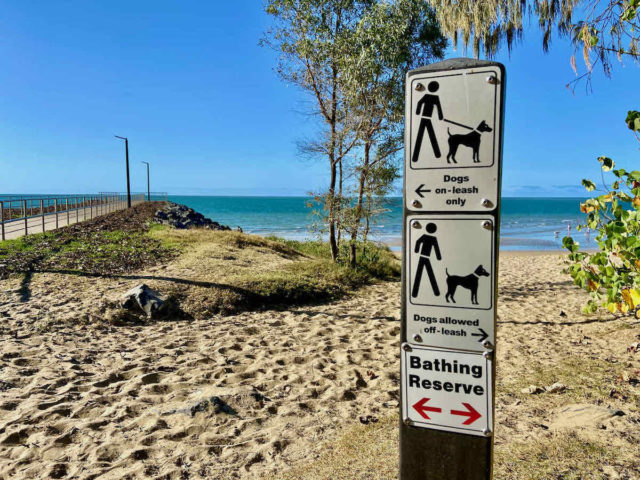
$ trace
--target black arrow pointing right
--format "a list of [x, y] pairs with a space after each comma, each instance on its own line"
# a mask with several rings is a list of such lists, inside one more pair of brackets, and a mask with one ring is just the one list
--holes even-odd
[[428, 189], [423, 189], [424, 185], [425, 184], [421, 184], [415, 191], [420, 198], [424, 198], [423, 193], [428, 193], [432, 191]]
[[477, 341], [482, 342], [487, 338], [488, 338], [488, 334], [481, 328], [479, 328], [479, 329], [481, 333], [475, 333], [471, 335], [473, 336], [477, 336], [482, 337]]

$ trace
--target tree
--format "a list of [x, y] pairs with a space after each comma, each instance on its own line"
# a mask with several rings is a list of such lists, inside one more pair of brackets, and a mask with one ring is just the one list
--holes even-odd
[[378, 199], [390, 192], [399, 170], [396, 164], [403, 146], [404, 88], [406, 72], [419, 65], [425, 65], [443, 57], [447, 42], [440, 32], [433, 10], [421, 0], [398, 0], [392, 3], [380, 1], [367, 9], [349, 41], [358, 54], [346, 57], [344, 64], [346, 101], [359, 121], [360, 128], [358, 134], [360, 141], [359, 158], [355, 170], [356, 181], [353, 204], [346, 225], [349, 238], [350, 264], [356, 265], [356, 242], [359, 237], [367, 238], [372, 217], [381, 211]]
[[388, 191], [397, 176], [397, 169], [393, 165], [402, 146], [402, 125], [404, 102], [404, 78], [407, 70], [419, 64], [424, 64], [443, 56], [447, 40], [440, 34], [434, 12], [421, 0], [396, 0], [392, 2], [369, 0], [270, 0], [266, 11], [276, 19], [277, 25], [267, 33], [263, 42], [281, 52], [277, 71], [284, 80], [293, 83], [311, 94], [315, 100], [314, 112], [323, 119], [323, 129], [316, 138], [298, 145], [302, 154], [325, 157], [329, 166], [329, 185], [327, 191], [315, 195], [315, 200], [323, 205], [322, 217], [326, 225], [333, 258], [337, 260], [339, 255], [341, 232], [348, 236], [350, 244], [350, 264], [356, 265], [356, 241], [362, 234], [362, 220], [369, 227], [370, 216], [381, 211], [373, 206], [375, 194]]
[[460, 39], [464, 46], [472, 45], [476, 57], [482, 52], [488, 57], [492, 57], [505, 40], [509, 49], [523, 35], [523, 19], [530, 15], [536, 17], [543, 34], [543, 49], [547, 51], [551, 43], [553, 30], [562, 36], [569, 36], [574, 44], [574, 54], [571, 58], [572, 65], [576, 73], [575, 52], [580, 50], [586, 67], [585, 75], [590, 76], [595, 65], [600, 63], [605, 73], [609, 76], [613, 57], [621, 61], [625, 56], [637, 62], [640, 58], [638, 47], [640, 36], [639, 10], [640, 0], [517, 0], [425, 0], [436, 9], [438, 19], [444, 32], [453, 39], [455, 46]]
[[336, 262], [339, 252], [336, 231], [336, 211], [339, 200], [336, 194], [339, 166], [344, 158], [356, 144], [356, 136], [347, 134], [351, 126], [344, 100], [341, 68], [344, 56], [348, 54], [350, 46], [345, 40], [354, 29], [366, 8], [371, 4], [373, 0], [268, 0], [266, 12], [275, 19], [276, 25], [267, 32], [261, 43], [281, 52], [277, 70], [282, 79], [295, 85], [311, 94], [315, 101], [314, 113], [323, 118], [324, 130], [317, 140], [310, 143], [307, 150], [323, 154], [329, 166], [329, 184], [326, 194], [319, 196], [327, 214], [328, 234], [332, 257]]

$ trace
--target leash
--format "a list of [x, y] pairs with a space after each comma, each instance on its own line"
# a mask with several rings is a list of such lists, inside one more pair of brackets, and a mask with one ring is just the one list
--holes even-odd
[[470, 130], [474, 130], [474, 128], [470, 127], [460, 123], [449, 120], [445, 118], [444, 117], [443, 121], [456, 125], [461, 127], [466, 128]]

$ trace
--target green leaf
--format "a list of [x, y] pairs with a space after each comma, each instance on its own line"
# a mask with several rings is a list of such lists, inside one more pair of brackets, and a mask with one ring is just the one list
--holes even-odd
[[630, 22], [636, 17], [636, 13], [637, 13], [636, 9], [632, 7], [630, 7], [621, 15], [620, 19], [623, 21]]
[[598, 160], [602, 165], [602, 169], [607, 172], [611, 170], [614, 166], [615, 165], [612, 159], [608, 157], [604, 156], [600, 156], [599, 158], [598, 156]]
[[596, 186], [593, 182], [587, 179], [583, 179], [582, 181], [582, 185], [586, 188], [587, 191], [591, 191], [595, 190]]
[[629, 129], [633, 130], [634, 131], [640, 131], [640, 113], [639, 111], [631, 110], [630, 112], [629, 110], [626, 118], [625, 121]]

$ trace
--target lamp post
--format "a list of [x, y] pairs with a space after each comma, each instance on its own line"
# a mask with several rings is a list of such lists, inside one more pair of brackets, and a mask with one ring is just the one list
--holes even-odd
[[150, 183], [149, 162], [143, 161], [140, 163], [146, 164], [147, 174], [147, 201], [150, 202]]
[[129, 163], [128, 142], [128, 138], [115, 135], [113, 135], [117, 138], [125, 140], [126, 158], [126, 166], [127, 188], [127, 205], [129, 209], [131, 206], [130, 179], [129, 168]]

